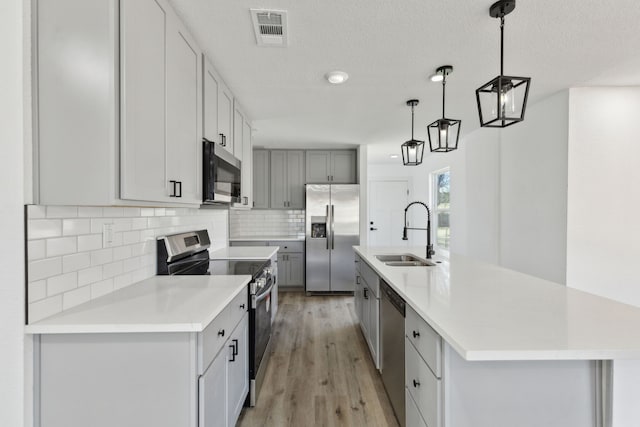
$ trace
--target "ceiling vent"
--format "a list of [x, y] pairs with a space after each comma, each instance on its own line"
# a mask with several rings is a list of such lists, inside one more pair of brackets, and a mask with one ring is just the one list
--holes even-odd
[[279, 10], [250, 9], [257, 45], [262, 46], [286, 47], [288, 43], [287, 16], [287, 12]]

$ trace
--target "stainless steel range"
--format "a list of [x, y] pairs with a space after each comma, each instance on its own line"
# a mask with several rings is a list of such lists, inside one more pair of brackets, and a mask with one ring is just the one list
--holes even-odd
[[258, 394], [263, 381], [270, 353], [271, 333], [271, 293], [275, 280], [272, 270], [270, 260], [258, 260], [210, 261], [208, 249], [211, 246], [207, 230], [199, 230], [165, 236], [157, 238], [157, 275], [251, 275], [252, 279], [249, 284], [249, 367], [250, 390], [245, 405], [255, 406]]

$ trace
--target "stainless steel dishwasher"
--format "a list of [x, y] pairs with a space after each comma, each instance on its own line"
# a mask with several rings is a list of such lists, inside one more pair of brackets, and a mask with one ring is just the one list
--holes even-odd
[[380, 321], [382, 346], [381, 351], [382, 355], [381, 374], [383, 383], [398, 421], [401, 427], [405, 427], [405, 302], [388, 284], [381, 280], [381, 306]]

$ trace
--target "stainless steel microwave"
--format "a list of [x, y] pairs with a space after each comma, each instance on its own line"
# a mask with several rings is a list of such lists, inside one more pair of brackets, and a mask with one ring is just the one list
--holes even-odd
[[241, 203], [241, 161], [219, 145], [204, 138], [203, 143], [203, 204], [223, 204]]

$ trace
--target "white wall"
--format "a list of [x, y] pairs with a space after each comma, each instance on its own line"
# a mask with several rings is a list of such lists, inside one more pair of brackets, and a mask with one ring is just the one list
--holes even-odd
[[[454, 228], [461, 224], [465, 226], [465, 239], [458, 245], [461, 249], [455, 251], [482, 261], [499, 264], [500, 210], [500, 160], [499, 131], [494, 129], [479, 129], [465, 137], [459, 144], [465, 152], [464, 168], [465, 178], [454, 187], [454, 177], [452, 177], [452, 210], [457, 214], [457, 220], [452, 222], [452, 237], [457, 235], [458, 231]], [[464, 202], [459, 209], [454, 201], [459, 197], [464, 197]]]
[[0, 426], [22, 426], [25, 421], [25, 386], [25, 349], [23, 329], [24, 321], [24, 242], [23, 219], [23, 70], [22, 55], [23, 51], [22, 22], [23, 5], [21, 0], [3, 0], [0, 4], [0, 43], [3, 60], [0, 69], [0, 165], [0, 181], [2, 185], [2, 196], [0, 203], [0, 234], [2, 241], [0, 248], [0, 266], [2, 273], [0, 284], [0, 366]]
[[[640, 133], [640, 87], [628, 88], [583, 88], [571, 89], [569, 98], [568, 203], [567, 260], [567, 285], [579, 289], [640, 307], [640, 275], [637, 267], [640, 256], [640, 222], [637, 215], [640, 210], [640, 145], [637, 140]], [[640, 418], [638, 399], [640, 392], [640, 361], [614, 361], [614, 397], [613, 420], [614, 427], [636, 427]]]
[[568, 91], [563, 91], [527, 107], [525, 121], [504, 129], [501, 134], [500, 151], [500, 262], [503, 266], [559, 283], [565, 283], [566, 273], [566, 237], [568, 115]]

